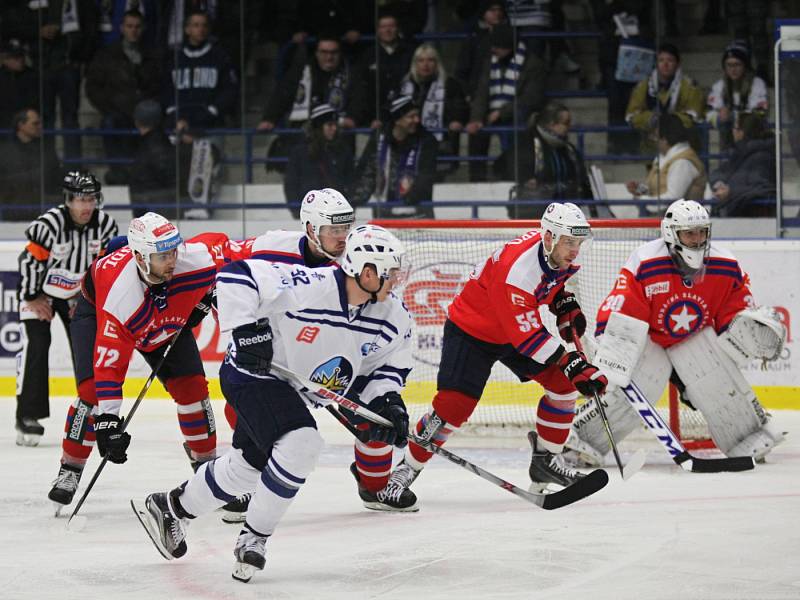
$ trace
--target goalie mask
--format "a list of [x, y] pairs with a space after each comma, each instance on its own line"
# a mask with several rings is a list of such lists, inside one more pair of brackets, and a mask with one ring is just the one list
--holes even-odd
[[[361, 288], [359, 278], [366, 264], [374, 266], [381, 281], [378, 291], [383, 287], [383, 282], [393, 277], [398, 282], [402, 282], [409, 267], [404, 263], [405, 249], [402, 243], [391, 233], [382, 227], [374, 225], [362, 225], [351, 231], [347, 237], [342, 269], [346, 274], [354, 278]], [[368, 292], [373, 294], [373, 300], [377, 292]]]
[[546, 209], [541, 219], [541, 232], [544, 239], [545, 232], [550, 232], [552, 236], [552, 242], [549, 249], [543, 239], [543, 247], [545, 258], [552, 264], [550, 257], [558, 242], [564, 236], [575, 239], [584, 251], [592, 237], [591, 228], [582, 211], [576, 204], [567, 202], [568, 203], [551, 203]]
[[[354, 211], [351, 205], [341, 193], [331, 188], [326, 188], [319, 190], [310, 190], [302, 200], [300, 212], [300, 219], [312, 247], [329, 259], [334, 260], [338, 257], [325, 249], [319, 237], [323, 226], [342, 227], [348, 232], [354, 221]], [[312, 231], [309, 234], [307, 226], [310, 222]]]
[[702, 276], [706, 259], [710, 251], [711, 223], [709, 215], [705, 208], [695, 201], [682, 199], [674, 202], [668, 207], [664, 217], [661, 222], [661, 231], [662, 237], [679, 271], [684, 278], [696, 279]]
[[134, 219], [130, 223], [127, 236], [128, 245], [132, 250], [142, 256], [144, 265], [137, 261], [137, 266], [145, 277], [149, 276], [151, 271], [151, 255], [169, 252], [179, 247], [183, 241], [176, 226], [164, 217], [154, 212], [148, 212], [142, 216]]

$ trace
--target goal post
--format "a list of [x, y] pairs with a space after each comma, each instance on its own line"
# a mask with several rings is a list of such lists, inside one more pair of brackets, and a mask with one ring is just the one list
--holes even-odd
[[[412, 346], [415, 367], [409, 377], [404, 397], [413, 418], [420, 416], [430, 404], [436, 391], [436, 380], [444, 326], [449, 305], [467, 281], [472, 270], [486, 261], [495, 251], [514, 238], [540, 227], [539, 220], [374, 220], [370, 222], [391, 230], [404, 244], [410, 269], [408, 278], [397, 291], [414, 319]], [[587, 251], [580, 254], [581, 270], [566, 284], [577, 296], [587, 320], [586, 336], [593, 339], [598, 309], [614, 285], [621, 267], [636, 247], [660, 236], [660, 221], [656, 219], [589, 219], [594, 239]], [[502, 363], [497, 363], [479, 403], [468, 424], [469, 431], [493, 433], [500, 429], [533, 428], [536, 406], [543, 392], [536, 382], [521, 383]], [[687, 426], [690, 409], [681, 409], [674, 393], [670, 410], [670, 394], [665, 390], [659, 404], [676, 433], [686, 439], [708, 436], [703, 424]], [[551, 332], [557, 331], [554, 318], [548, 310], [541, 310], [542, 320]]]

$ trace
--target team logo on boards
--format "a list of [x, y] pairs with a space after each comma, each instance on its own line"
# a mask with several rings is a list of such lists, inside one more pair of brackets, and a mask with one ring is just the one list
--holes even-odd
[[314, 370], [310, 377], [311, 381], [337, 393], [343, 393], [351, 384], [353, 377], [353, 368], [349, 361], [344, 357], [339, 356], [329, 360], [316, 368]]

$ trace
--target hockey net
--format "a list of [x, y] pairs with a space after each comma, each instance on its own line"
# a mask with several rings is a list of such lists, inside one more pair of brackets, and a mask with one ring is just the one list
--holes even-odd
[[[448, 306], [466, 282], [471, 271], [505, 243], [526, 232], [539, 227], [539, 221], [444, 221], [440, 220], [406, 221], [372, 221], [390, 230], [404, 243], [411, 268], [409, 278], [398, 291], [415, 322], [412, 342], [415, 362], [404, 396], [412, 418], [417, 418], [427, 410], [436, 391], [436, 378], [441, 350], [443, 325], [446, 319]], [[660, 221], [654, 219], [590, 220], [594, 239], [588, 253], [581, 253], [581, 269], [567, 286], [576, 293], [588, 323], [585, 340], [594, 339], [595, 319], [599, 306], [613, 287], [620, 269], [634, 249], [660, 235]], [[543, 392], [537, 383], [522, 383], [503, 365], [497, 362], [478, 406], [463, 430], [478, 435], [495, 435], [531, 428], [535, 420], [536, 405]], [[674, 432], [691, 445], [702, 445], [709, 435], [701, 414], [681, 406], [674, 391], [665, 391], [657, 406], [668, 418]], [[550, 331], [556, 331], [554, 318], [548, 310], [541, 310], [541, 318]]]

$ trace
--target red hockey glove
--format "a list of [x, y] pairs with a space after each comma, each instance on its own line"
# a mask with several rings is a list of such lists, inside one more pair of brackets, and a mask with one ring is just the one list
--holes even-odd
[[562, 288], [556, 295], [553, 301], [549, 306], [550, 312], [556, 316], [559, 333], [562, 338], [567, 342], [573, 342], [573, 327], [579, 338], [585, 333], [587, 323], [586, 319], [574, 294], [566, 291]]
[[573, 384], [580, 393], [585, 396], [590, 398], [597, 394], [599, 395], [604, 393], [608, 384], [607, 378], [594, 366], [588, 363], [584, 354], [576, 351], [572, 351], [564, 354], [558, 362], [558, 365], [562, 370], [564, 374]]

